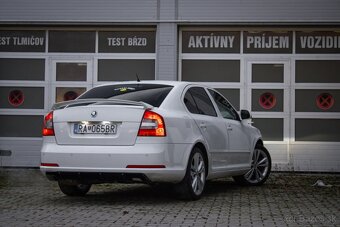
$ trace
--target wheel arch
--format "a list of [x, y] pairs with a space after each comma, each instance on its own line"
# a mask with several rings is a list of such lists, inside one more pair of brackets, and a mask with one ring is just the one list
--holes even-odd
[[263, 141], [261, 137], [256, 137], [258, 138], [254, 138], [251, 149], [251, 153], [250, 158], [251, 158], [256, 147], [257, 146], [264, 146], [264, 145]]
[[259, 145], [261, 146], [265, 146], [264, 145], [262, 138], [258, 138], [255, 144], [254, 148]]

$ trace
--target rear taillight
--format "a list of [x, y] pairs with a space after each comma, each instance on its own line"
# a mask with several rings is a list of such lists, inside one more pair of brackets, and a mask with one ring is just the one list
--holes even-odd
[[164, 165], [127, 165], [126, 168], [147, 168], [151, 169], [158, 168], [166, 168], [166, 166]]
[[156, 113], [149, 110], [146, 110], [143, 116], [143, 118], [139, 129], [138, 136], [148, 136], [165, 137], [166, 135], [165, 125], [164, 120], [162, 116]]
[[50, 112], [45, 116], [44, 121], [43, 136], [54, 136], [55, 134], [54, 135], [53, 120], [53, 111]]
[[56, 163], [41, 163], [41, 165], [39, 166], [46, 167], [58, 167], [60, 166]]

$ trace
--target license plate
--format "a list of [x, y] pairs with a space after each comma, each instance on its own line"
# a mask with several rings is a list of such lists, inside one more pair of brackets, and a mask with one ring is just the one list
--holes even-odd
[[117, 132], [117, 125], [112, 123], [108, 123], [102, 124], [99, 123], [91, 124], [92, 123], [88, 124], [87, 124], [78, 123], [74, 124], [74, 133], [77, 134], [116, 134]]

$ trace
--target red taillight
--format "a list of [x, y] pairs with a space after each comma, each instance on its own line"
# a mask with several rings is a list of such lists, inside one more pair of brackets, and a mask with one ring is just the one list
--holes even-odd
[[148, 169], [153, 168], [166, 168], [166, 166], [164, 165], [127, 165], [126, 168], [150, 168]]
[[149, 110], [146, 110], [143, 116], [143, 118], [139, 129], [138, 136], [148, 136], [165, 137], [166, 135], [165, 125], [164, 120], [162, 116], [156, 113]]
[[56, 163], [41, 163], [41, 166], [50, 167], [58, 167], [60, 166]]
[[54, 136], [53, 119], [53, 111], [50, 112], [45, 116], [44, 121], [43, 135], [44, 136]]

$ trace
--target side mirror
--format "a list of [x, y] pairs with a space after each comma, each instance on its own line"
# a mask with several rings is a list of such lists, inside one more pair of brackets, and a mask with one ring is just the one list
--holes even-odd
[[241, 110], [240, 113], [242, 121], [243, 120], [250, 119], [251, 117], [251, 116], [248, 110]]

